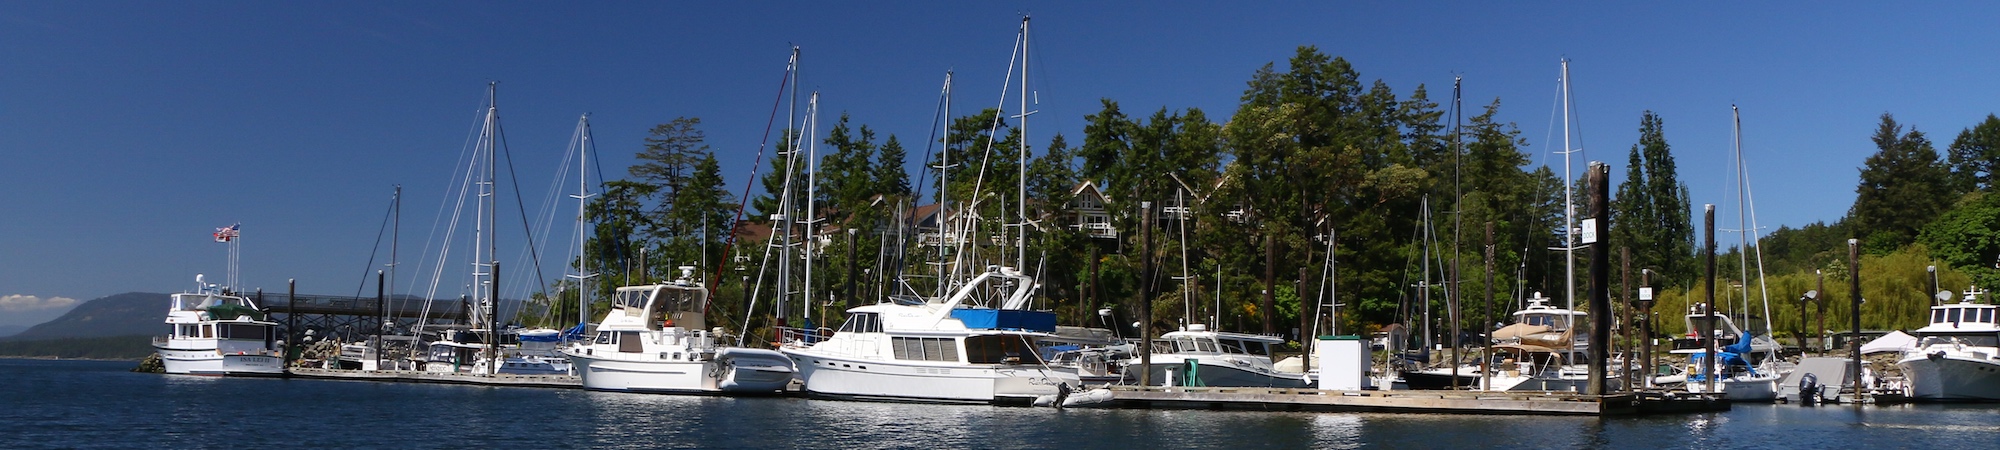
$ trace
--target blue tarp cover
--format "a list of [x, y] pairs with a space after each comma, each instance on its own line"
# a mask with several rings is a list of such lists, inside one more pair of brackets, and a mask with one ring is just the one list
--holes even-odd
[[952, 317], [960, 320], [969, 329], [997, 329], [1020, 330], [1053, 333], [1056, 328], [1056, 317], [1052, 312], [1016, 310], [974, 309], [956, 309], [951, 312]]

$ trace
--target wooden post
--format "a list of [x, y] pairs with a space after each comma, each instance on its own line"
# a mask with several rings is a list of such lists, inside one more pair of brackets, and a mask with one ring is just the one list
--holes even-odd
[[1265, 251], [1264, 290], [1261, 300], [1259, 312], [1262, 320], [1262, 333], [1268, 335], [1277, 334], [1276, 325], [1273, 317], [1275, 310], [1274, 301], [1275, 287], [1276, 251], [1275, 226], [1265, 223]]
[[1598, 162], [1590, 165], [1587, 182], [1591, 185], [1590, 200], [1590, 214], [1594, 230], [1595, 242], [1589, 243], [1590, 267], [1590, 281], [1589, 294], [1590, 316], [1593, 327], [1589, 336], [1589, 376], [1586, 395], [1603, 396], [1608, 392], [1606, 381], [1608, 356], [1611, 349], [1610, 335], [1613, 322], [1608, 286], [1609, 268], [1609, 253], [1607, 245], [1609, 218], [1608, 165]]
[[1484, 310], [1481, 325], [1483, 339], [1480, 372], [1482, 378], [1480, 388], [1485, 389], [1490, 388], [1490, 380], [1491, 372], [1490, 368], [1492, 339], [1490, 335], [1493, 331], [1492, 310], [1495, 277], [1493, 268], [1494, 258], [1494, 238], [1493, 223], [1489, 220], [1485, 225], [1485, 258], [1486, 286]]
[[1310, 368], [1311, 350], [1315, 333], [1311, 326], [1314, 316], [1313, 312], [1316, 306], [1317, 296], [1314, 301], [1309, 302], [1306, 288], [1311, 277], [1309, 265], [1302, 265], [1299, 269], [1299, 278], [1295, 285], [1296, 296], [1299, 300], [1298, 324], [1299, 328], [1298, 336], [1301, 353], [1300, 357], [1301, 361], [1306, 363], [1305, 370], [1309, 372]]
[[1817, 336], [1816, 342], [1821, 349], [1820, 355], [1825, 356], [1829, 346], [1827, 338], [1825, 334], [1827, 330], [1825, 322], [1825, 310], [1828, 299], [1826, 298], [1827, 292], [1824, 286], [1824, 275], [1823, 270], [1815, 270], [1818, 296], [1815, 300], [1817, 323], [1817, 329], [1813, 334]]
[[[859, 306], [856, 291], [860, 281], [859, 276], [856, 249], [857, 236], [858, 230], [850, 227], [847, 231], [847, 280], [845, 284], [845, 308], [853, 308]], [[823, 313], [821, 321], [827, 321], [826, 317]]]
[[1864, 386], [1861, 375], [1863, 370], [1862, 355], [1860, 351], [1861, 309], [1864, 299], [1862, 295], [1860, 278], [1861, 268], [1859, 264], [1858, 247], [1858, 239], [1849, 239], [1849, 259], [1850, 293], [1852, 304], [1851, 316], [1852, 328], [1852, 333], [1846, 343], [1851, 352], [1850, 374], [1853, 379], [1854, 404], [1860, 405]]
[[[288, 369], [292, 362], [292, 348], [302, 348], [299, 344], [295, 307], [296, 279], [288, 279], [287, 312], [287, 335], [285, 352], [283, 355], [284, 367]], [[289, 375], [289, 369], [284, 372]]]
[[[1634, 304], [1633, 299], [1634, 292], [1631, 288], [1629, 277], [1630, 273], [1631, 263], [1629, 248], [1621, 245], [1620, 250], [1621, 260], [1619, 296], [1621, 300], [1618, 304], [1617, 308], [1620, 314], [1618, 324], [1622, 345], [1632, 345], [1632, 332], [1631, 309]], [[1621, 360], [1621, 371], [1624, 375], [1625, 381], [1625, 391], [1636, 390], [1636, 373], [1633, 369], [1632, 359], [1637, 356], [1626, 347]]]
[[[1715, 331], [1719, 330], [1715, 314], [1716, 276], [1715, 256], [1716, 248], [1714, 221], [1714, 204], [1705, 204], [1704, 229], [1706, 234], [1704, 252], [1705, 263], [1706, 315], [1705, 320], [1711, 328], [1701, 336], [1705, 343], [1705, 358], [1702, 364], [1695, 365], [1701, 372], [1706, 384], [1706, 392], [1714, 393], [1717, 368], [1717, 337]], [[1698, 330], [1688, 330], [1693, 333]]]
[[[1140, 298], [1138, 304], [1140, 322], [1138, 326], [1140, 335], [1139, 348], [1142, 365], [1140, 380], [1142, 386], [1152, 386], [1151, 320], [1152, 322], [1151, 303], [1153, 296], [1153, 284], [1152, 237], [1155, 220], [1151, 202], [1141, 202], [1142, 232], [1142, 261]], [[1268, 329], [1271, 325], [1267, 313], [1265, 325]]]
[[[1652, 326], [1654, 319], [1652, 308], [1654, 300], [1642, 298], [1640, 303], [1642, 319], [1640, 323], [1640, 344], [1642, 348], [1642, 371], [1645, 375], [1642, 381], [1649, 387], [1652, 383], [1652, 379], [1656, 371], [1657, 363], [1654, 352], [1653, 345], [1654, 340]], [[1641, 289], [1650, 289], [1650, 269], [1641, 269]]]

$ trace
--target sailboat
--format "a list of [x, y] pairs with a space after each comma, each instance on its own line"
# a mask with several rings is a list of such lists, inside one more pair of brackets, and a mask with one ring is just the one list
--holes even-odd
[[[461, 192], [461, 199], [474, 198], [475, 230], [471, 280], [467, 297], [469, 325], [436, 326], [420, 322], [416, 334], [434, 333], [437, 337], [429, 343], [419, 361], [422, 371], [436, 373], [454, 373], [486, 376], [503, 374], [516, 375], [569, 375], [571, 367], [566, 360], [520, 354], [520, 329], [502, 329], [497, 313], [500, 305], [499, 263], [496, 244], [497, 206], [496, 164], [501, 132], [497, 107], [497, 83], [490, 83], [482, 125], [466, 174], [467, 189]], [[442, 274], [445, 258], [440, 257], [437, 272]], [[433, 281], [432, 294], [440, 283]]]
[[[1749, 250], [1757, 250], [1758, 279], [1764, 313], [1761, 319], [1761, 330], [1742, 330], [1728, 314], [1709, 310], [1704, 305], [1694, 304], [1685, 318], [1688, 331], [1687, 337], [1675, 340], [1675, 349], [1670, 353], [1688, 355], [1690, 363], [1685, 375], [1685, 389], [1697, 393], [1721, 393], [1732, 402], [1769, 402], [1777, 400], [1780, 380], [1792, 370], [1791, 364], [1783, 363], [1778, 356], [1780, 345], [1771, 334], [1768, 288], [1764, 285], [1761, 245], [1756, 245], [1757, 226], [1740, 143], [1740, 111], [1732, 104], [1735, 127], [1733, 151], [1737, 169], [1740, 275], [1746, 281], [1743, 319], [1747, 322], [1759, 320], [1748, 315]], [[1713, 360], [1708, 359], [1709, 340], [1714, 340], [1719, 350]]]

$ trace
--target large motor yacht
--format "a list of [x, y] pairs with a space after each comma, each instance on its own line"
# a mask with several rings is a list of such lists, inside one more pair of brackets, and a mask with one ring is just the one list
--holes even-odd
[[1929, 325], [1915, 331], [1919, 340], [1915, 348], [1904, 353], [1897, 363], [1907, 380], [1910, 398], [1927, 401], [2000, 401], [2000, 327], [1996, 327], [1996, 305], [1976, 303], [1976, 296], [1986, 293], [1976, 288], [1967, 289], [1960, 303], [1930, 307]]
[[795, 362], [805, 389], [812, 395], [866, 400], [961, 403], [1027, 404], [1042, 396], [1058, 394], [1058, 386], [1081, 387], [1076, 370], [1047, 364], [1038, 354], [1041, 340], [1055, 336], [1054, 313], [1024, 309], [1035, 284], [1032, 278], [1010, 268], [990, 268], [943, 298], [891, 296], [891, 302], [848, 309], [846, 321], [830, 338], [790, 340], [780, 349]]
[[165, 322], [170, 328], [170, 334], [154, 337], [152, 344], [161, 358], [167, 374], [218, 375], [277, 375], [283, 372], [281, 352], [276, 342], [278, 324], [267, 320], [263, 311], [248, 298], [202, 282], [198, 275], [196, 291], [173, 294]]

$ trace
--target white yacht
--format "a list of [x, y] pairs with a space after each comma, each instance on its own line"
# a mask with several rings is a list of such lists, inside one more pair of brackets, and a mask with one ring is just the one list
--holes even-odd
[[778, 351], [727, 346], [720, 329], [707, 331], [702, 310], [708, 299], [708, 289], [692, 277], [693, 267], [682, 267], [683, 277], [671, 283], [618, 287], [610, 309], [598, 325], [594, 339], [564, 348], [562, 352], [576, 364], [585, 389], [655, 393], [775, 393], [784, 389], [794, 377], [793, 363]]
[[1975, 287], [1967, 290], [1959, 303], [1930, 307], [1929, 325], [1915, 331], [1919, 339], [1916, 348], [1905, 352], [1897, 363], [1906, 379], [1910, 398], [1927, 401], [2000, 401], [2000, 327], [1996, 327], [1996, 305], [1975, 303], [1976, 297], [1985, 293]]
[[[1742, 402], [1769, 402], [1777, 400], [1778, 384], [1788, 370], [1782, 367], [1777, 355], [1781, 345], [1767, 333], [1748, 332], [1738, 327], [1729, 315], [1715, 315], [1713, 323], [1704, 305], [1694, 304], [1685, 316], [1688, 336], [1674, 340], [1674, 348], [1670, 353], [1689, 357], [1690, 363], [1682, 377], [1689, 392], [1700, 393], [1710, 392], [1708, 377], [1716, 376], [1713, 389], [1731, 401]], [[1717, 348], [1717, 361], [1705, 361], [1708, 342], [1713, 339]]]
[[[1191, 324], [1181, 330], [1163, 334], [1159, 340], [1167, 345], [1155, 344], [1156, 351], [1151, 356], [1152, 380], [1163, 385], [1193, 387], [1248, 387], [1305, 388], [1312, 384], [1306, 373], [1278, 371], [1274, 367], [1269, 346], [1284, 343], [1284, 339], [1279, 337], [1241, 333], [1210, 331], [1202, 324]], [[1140, 359], [1127, 360], [1125, 374], [1135, 374], [1142, 370]]]
[[[1582, 363], [1589, 351], [1587, 333], [1579, 332], [1588, 324], [1587, 313], [1550, 305], [1550, 299], [1537, 292], [1528, 299], [1526, 307], [1511, 314], [1513, 323], [1494, 331], [1491, 337], [1498, 361], [1490, 366], [1491, 373], [1484, 377], [1485, 386], [1479, 390], [1496, 391], [1583, 391], [1588, 382], [1588, 367]], [[1461, 378], [1469, 368], [1474, 377], [1478, 376], [1477, 365], [1461, 366]], [[1607, 376], [1607, 381], [1614, 389], [1620, 384], [1617, 376]], [[1431, 369], [1432, 374], [1439, 373], [1437, 369]]]
[[260, 308], [249, 299], [211, 285], [202, 284], [201, 277], [197, 276], [197, 289], [193, 292], [173, 294], [171, 304], [165, 322], [170, 328], [170, 334], [153, 338], [152, 344], [162, 360], [166, 373], [220, 376], [283, 374], [282, 353], [276, 342], [278, 324], [267, 320]]
[[[816, 341], [790, 340], [780, 349], [795, 362], [806, 391], [819, 396], [867, 400], [964, 403], [1030, 404], [1039, 396], [1058, 394], [1058, 386], [1081, 387], [1076, 371], [1046, 364], [1037, 353], [1041, 340], [1055, 335], [1054, 313], [1024, 309], [1035, 284], [1034, 279], [1011, 268], [990, 268], [942, 299], [892, 295], [891, 302], [848, 309], [846, 322], [830, 337]], [[977, 305], [995, 303], [998, 308]]]

